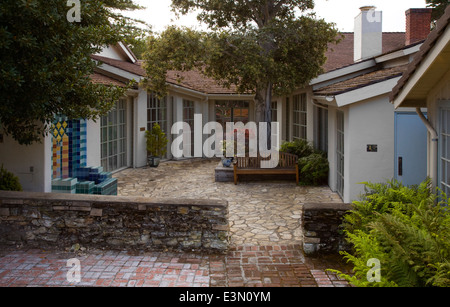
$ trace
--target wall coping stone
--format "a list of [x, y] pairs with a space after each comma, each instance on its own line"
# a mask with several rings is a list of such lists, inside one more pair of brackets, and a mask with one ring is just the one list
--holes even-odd
[[111, 196], [97, 195], [71, 194], [38, 193], [33, 192], [22, 192], [0, 191], [0, 207], [3, 205], [21, 205], [25, 200], [66, 202], [66, 205], [80, 207], [89, 206], [92, 201], [96, 206], [104, 204], [104, 205], [125, 204], [143, 206], [157, 206], [166, 205], [183, 207], [187, 206], [210, 207], [224, 208], [229, 206], [225, 200], [213, 199], [204, 200], [200, 199], [170, 199], [166, 198], [162, 199], [155, 198]]
[[352, 204], [343, 203], [308, 203], [303, 205], [303, 210], [307, 211], [316, 210], [328, 210], [343, 211], [347, 211], [353, 209]]

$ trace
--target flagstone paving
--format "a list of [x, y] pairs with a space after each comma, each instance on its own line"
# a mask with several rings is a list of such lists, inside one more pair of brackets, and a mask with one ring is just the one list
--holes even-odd
[[327, 203], [342, 203], [341, 198], [327, 187], [304, 187], [296, 186], [295, 181], [268, 181], [241, 182], [236, 186], [232, 183], [216, 183], [214, 173], [218, 160], [205, 160], [204, 159], [162, 163], [158, 168], [129, 169], [115, 175], [118, 180], [118, 191], [120, 196], [139, 196], [157, 198], [161, 197], [167, 198], [219, 199], [228, 201], [231, 238], [231, 245], [236, 246], [244, 244], [261, 245], [274, 245], [301, 244], [301, 220], [302, 204], [322, 202]]

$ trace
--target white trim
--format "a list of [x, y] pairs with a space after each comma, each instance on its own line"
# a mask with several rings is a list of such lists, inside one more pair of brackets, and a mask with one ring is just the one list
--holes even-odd
[[423, 44], [424, 43], [416, 45], [415, 46], [400, 50], [387, 54], [380, 56], [375, 58], [375, 61], [377, 64], [399, 58], [416, 53], [420, 51], [420, 48]]
[[104, 71], [115, 75], [123, 78], [127, 80], [134, 80], [138, 82], [140, 82], [144, 77], [131, 73], [119, 68], [106, 64], [103, 63], [103, 64], [98, 67], [100, 70], [104, 70]]
[[420, 64], [399, 93], [393, 102], [395, 109], [401, 108], [403, 104], [407, 98], [407, 97], [422, 78], [425, 75], [442, 51], [448, 44], [450, 40], [450, 27], [447, 27], [444, 33], [438, 40], [432, 48], [428, 53], [426, 57]]
[[317, 77], [310, 82], [310, 85], [314, 85], [338, 78], [342, 77], [346, 75], [361, 71], [362, 70], [368, 69], [373, 67], [377, 65], [374, 59], [370, 59], [372, 60], [368, 60], [361, 62], [357, 63], [341, 68], [322, 74]]
[[119, 42], [118, 45], [131, 61], [133, 64], [137, 62], [137, 58], [131, 53], [130, 52], [126, 46], [121, 42]]
[[393, 87], [397, 84], [401, 77], [398, 77], [367, 86], [341, 94], [334, 96], [338, 107], [342, 107], [348, 105], [358, 102], [381, 95], [386, 94], [391, 92]]

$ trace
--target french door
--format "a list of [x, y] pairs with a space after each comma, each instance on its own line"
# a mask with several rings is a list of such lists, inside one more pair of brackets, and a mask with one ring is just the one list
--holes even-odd
[[450, 108], [442, 108], [440, 111], [440, 137], [439, 141], [440, 153], [440, 164], [439, 166], [440, 170], [439, 175], [440, 187], [443, 192], [447, 194], [447, 197], [450, 196]]
[[127, 163], [128, 156], [127, 155], [127, 112], [126, 108], [127, 106], [126, 99], [120, 99], [112, 111], [110, 111], [108, 115], [102, 117], [101, 122], [101, 163], [105, 172], [112, 172], [128, 166]]
[[340, 111], [336, 111], [337, 129], [336, 128], [337, 133], [336, 138], [337, 142], [336, 151], [337, 181], [337, 192], [342, 198], [344, 194], [344, 154], [345, 150], [344, 139], [344, 112]]

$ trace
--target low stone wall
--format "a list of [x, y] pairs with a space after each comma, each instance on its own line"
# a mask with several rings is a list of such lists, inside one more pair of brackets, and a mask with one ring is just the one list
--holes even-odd
[[319, 204], [305, 204], [303, 207], [302, 221], [303, 233], [303, 247], [305, 254], [310, 255], [336, 253], [343, 250], [347, 250], [348, 248], [341, 226], [345, 215], [351, 208], [350, 204]]
[[163, 250], [216, 253], [222, 253], [227, 250], [229, 241], [228, 206], [227, 202], [216, 200], [158, 200], [154, 199], [104, 196], [51, 194], [8, 192], [1, 191], [0, 196], [0, 245], [22, 244], [30, 247], [49, 248], [67, 248], [77, 244], [85, 248], [131, 250]]

